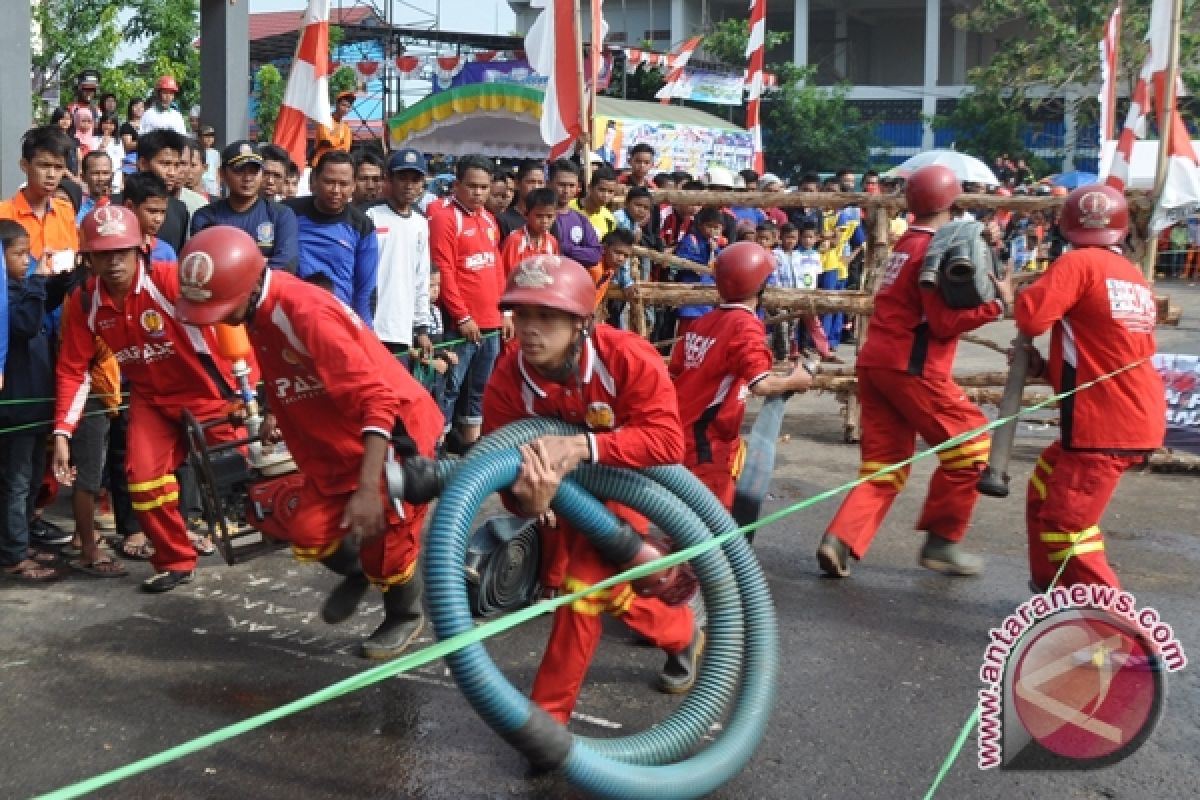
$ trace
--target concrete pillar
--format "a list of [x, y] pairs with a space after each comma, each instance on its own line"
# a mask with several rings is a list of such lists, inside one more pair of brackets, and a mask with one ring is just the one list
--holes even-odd
[[849, 80], [849, 45], [848, 14], [844, 7], [835, 8], [834, 37], [835, 46], [834, 55], [834, 69], [840, 80]]
[[231, 3], [227, 0], [201, 0], [201, 46], [200, 57], [201, 102], [203, 121], [215, 127], [218, 144], [223, 144], [246, 137], [248, 133], [248, 100], [250, 79], [248, 45], [248, 2]]
[[794, 0], [793, 62], [797, 67], [807, 65], [808, 61], [809, 17], [809, 0]]
[[926, 0], [926, 4], [922, 109], [922, 114], [925, 119], [922, 140], [922, 150], [928, 150], [934, 148], [934, 132], [929, 120], [936, 112], [936, 91], [939, 68], [941, 7], [941, 0]]
[[967, 41], [967, 31], [960, 27], [955, 27], [953, 36], [952, 67], [951, 84], [962, 85], [966, 83]]
[[[672, 49], [689, 37], [691, 33], [687, 25], [685, 4], [684, 0], [671, 0], [670, 11], [670, 41], [667, 46], [668, 50]], [[656, 27], [652, 20], [651, 25], [652, 30]]]
[[6, 199], [14, 194], [26, 178], [19, 168], [21, 139], [31, 124], [31, 3], [19, 2], [7, 5], [5, 25], [0, 26], [0, 109], [4, 109], [0, 116], [0, 196]]

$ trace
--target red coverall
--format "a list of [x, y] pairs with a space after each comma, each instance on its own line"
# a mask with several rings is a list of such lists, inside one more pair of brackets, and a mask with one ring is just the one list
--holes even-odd
[[767, 345], [764, 325], [750, 308], [737, 304], [724, 304], [696, 320], [672, 352], [669, 368], [678, 395], [686, 447], [684, 463], [728, 509], [732, 506], [735, 489], [733, 470], [741, 446], [740, 429], [744, 414], [747, 389], [770, 375], [774, 357]]
[[[956, 310], [948, 308], [937, 290], [921, 290], [917, 278], [934, 230], [914, 225], [898, 241], [888, 263], [869, 323], [868, 337], [858, 357], [856, 369], [862, 422], [860, 477], [913, 456], [917, 434], [933, 447], [988, 422], [950, 377], [959, 335], [1003, 317], [1003, 306], [999, 299], [972, 309]], [[978, 495], [974, 484], [990, 452], [990, 438], [985, 434], [938, 453], [940, 464], [934, 474], [917, 528], [953, 542], [963, 539]], [[851, 490], [826, 530], [846, 544], [856, 558], [862, 559], [898, 493], [904, 488], [910, 467], [875, 477]]]
[[[347, 503], [358, 484], [366, 433], [377, 432], [390, 440], [399, 422], [421, 455], [432, 456], [442, 429], [442, 417], [434, 400], [352, 311], [327, 292], [284, 272], [267, 270], [261, 298], [247, 329], [266, 385], [267, 404], [305, 481], [300, 501], [302, 510], [289, 532], [293, 551], [299, 560], [321, 560], [335, 551], [346, 532], [339, 526]], [[404, 519], [397, 514], [381, 482], [380, 491], [385, 497], [388, 532], [364, 541], [360, 556], [365, 575], [382, 588], [407, 582], [416, 569], [421, 528], [428, 506], [404, 504]]]
[[[674, 391], [658, 352], [638, 335], [601, 324], [584, 340], [577, 379], [566, 385], [546, 380], [524, 365], [519, 348], [500, 357], [484, 397], [484, 433], [528, 417], [550, 417], [585, 426], [590, 432], [591, 450], [597, 463], [632, 468], [678, 463], [684, 449]], [[591, 595], [556, 611], [547, 648], [534, 682], [531, 698], [558, 721], [567, 724], [603, 629], [599, 614], [609, 612], [666, 652], [679, 653], [690, 644], [694, 631], [693, 612], [686, 606], [669, 606], [660, 599], [640, 597], [625, 583]], [[557, 531], [569, 554], [561, 586], [567, 593], [582, 590], [616, 573], [614, 566], [603, 560], [586, 538], [561, 520]], [[621, 516], [628, 519], [634, 513], [616, 506]]]
[[[57, 366], [57, 408], [55, 433], [73, 434], [91, 388], [89, 371], [98, 337], [111, 349], [130, 388], [130, 419], [126, 471], [133, 508], [156, 551], [151, 562], [157, 571], [191, 571], [198, 560], [178, 507], [179, 489], [174, 473], [187, 455], [181, 419], [186, 409], [202, 422], [226, 416], [236, 396], [231, 388], [229, 363], [218, 355], [213, 330], [185, 325], [176, 319], [174, 305], [180, 292], [175, 262], [160, 262], [148, 267], [145, 254], [138, 251], [139, 271], [122, 308], [117, 308], [99, 281], [91, 280], [67, 302], [82, 304], [82, 313], [67, 314]], [[236, 437], [232, 425], [220, 424], [206, 430], [210, 442], [228, 441]]]
[[1139, 270], [1122, 256], [1103, 247], [1084, 247], [1061, 255], [1038, 281], [1018, 295], [1015, 312], [1018, 329], [1033, 338], [1052, 327], [1047, 375], [1056, 392], [1067, 391], [1127, 365], [1137, 366], [1064, 399], [1060, 405], [1060, 438], [1042, 453], [1029, 482], [1026, 511], [1031, 575], [1035, 585], [1047, 589], [1066, 560], [1058, 585], [1097, 584], [1119, 587], [1118, 579], [1106, 560], [1104, 539], [1098, 524], [1123, 472], [1164, 442], [1166, 406], [1163, 382], [1150, 360], [1156, 349], [1154, 333], [1157, 311], [1154, 296]]

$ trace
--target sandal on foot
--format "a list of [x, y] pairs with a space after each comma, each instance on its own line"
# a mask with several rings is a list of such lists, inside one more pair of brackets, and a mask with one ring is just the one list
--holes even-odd
[[49, 565], [54, 563], [58, 560], [58, 556], [52, 551], [42, 550], [32, 547], [28, 549], [26, 559], [30, 561], [34, 561], [40, 565]]
[[120, 550], [122, 555], [128, 559], [137, 560], [150, 560], [154, 555], [154, 548], [147, 540], [140, 543], [135, 543], [130, 541], [130, 537], [128, 537], [122, 542]]
[[60, 577], [60, 572], [56, 569], [42, 565], [30, 558], [10, 567], [4, 567], [2, 571], [7, 576], [25, 581], [38, 583], [50, 581]]
[[69, 566], [73, 569], [95, 577], [122, 577], [128, 574], [123, 566], [107, 555], [102, 555], [90, 562], [86, 562], [82, 559], [76, 559], [69, 562]]
[[216, 551], [216, 547], [209, 536], [204, 535], [190, 537], [192, 545], [198, 554], [202, 556], [212, 556]]

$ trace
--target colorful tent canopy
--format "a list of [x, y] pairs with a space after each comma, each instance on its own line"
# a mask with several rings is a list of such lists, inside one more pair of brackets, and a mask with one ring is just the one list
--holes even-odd
[[[544, 158], [549, 149], [541, 138], [539, 130], [543, 93], [540, 89], [509, 83], [481, 83], [467, 85], [432, 94], [389, 120], [390, 143], [394, 147], [413, 147], [427, 152], [454, 155], [477, 153], [516, 158]], [[745, 130], [715, 116], [689, 107], [598, 97], [596, 117], [600, 120], [615, 118], [650, 121], [679, 128], [693, 128], [718, 133], [745, 134]]]

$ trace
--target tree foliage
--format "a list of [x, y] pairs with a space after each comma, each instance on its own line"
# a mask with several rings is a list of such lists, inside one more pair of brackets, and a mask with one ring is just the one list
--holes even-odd
[[112, 53], [122, 44], [123, 36], [119, 21], [121, 4], [105, 0], [43, 0], [32, 8], [34, 25], [39, 30], [40, 47], [35, 46], [32, 58], [33, 74], [32, 91], [35, 102], [55, 85], [61, 85], [62, 104], [69, 102], [73, 96], [78, 74], [85, 69], [101, 70], [110, 64]]
[[358, 87], [358, 78], [354, 68], [346, 65], [341, 65], [329, 76], [328, 83], [329, 95], [331, 106], [338, 94], [345, 91], [355, 92]]
[[[1097, 44], [1101, 39], [1104, 25], [1114, 6], [1113, 0], [981, 0], [970, 9], [955, 16], [954, 24], [969, 31], [992, 33], [1010, 28], [1020, 33], [1001, 39], [997, 50], [988, 63], [970, 71], [969, 79], [977, 90], [1008, 109], [1036, 108], [1044, 96], [1057, 97], [1070, 85], [1098, 84], [1101, 76]], [[1130, 92], [1146, 55], [1145, 39], [1153, 0], [1125, 0], [1122, 7], [1122, 24], [1118, 76], [1124, 95]], [[1200, 61], [1200, 34], [1194, 22], [1200, 12], [1200, 0], [1185, 0], [1180, 52], [1183, 77], [1193, 91], [1200, 90]], [[1085, 103], [1077, 108], [1086, 118], [1093, 110]]]
[[266, 64], [257, 70], [254, 81], [254, 93], [256, 101], [255, 120], [259, 131], [258, 135], [259, 141], [272, 141], [275, 125], [280, 111], [285, 89], [284, 79], [278, 69], [273, 64]]
[[184, 112], [199, 100], [199, 50], [192, 45], [199, 33], [199, 0], [129, 0], [128, 4], [133, 13], [128, 29], [128, 37], [146, 45], [140, 61], [144, 67], [148, 66], [153, 79], [165, 74], [171, 74], [180, 85], [180, 92], [176, 101]]
[[[768, 63], [765, 68], [776, 76], [778, 89], [764, 92], [762, 103], [764, 146], [768, 168], [783, 175], [812, 171], [830, 171], [841, 168], [861, 169], [867, 167], [873, 135], [872, 127], [848, 99], [848, 86], [820, 87], [812, 85], [816, 67], [798, 67], [790, 63]], [[746, 64], [745, 51], [749, 35], [748, 20], [731, 18], [720, 23], [704, 41], [704, 50], [725, 62], [740, 66]], [[789, 41], [790, 34], [766, 31], [766, 52]], [[744, 122], [744, 109], [738, 109], [738, 115]]]

